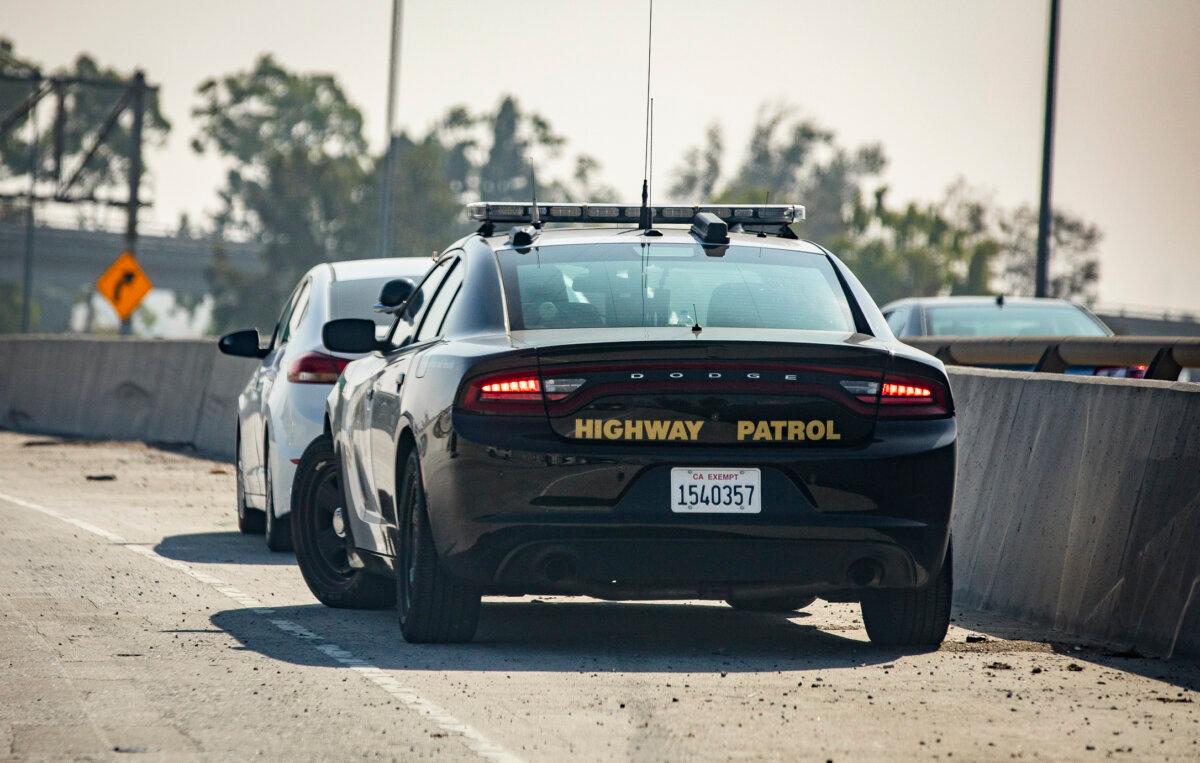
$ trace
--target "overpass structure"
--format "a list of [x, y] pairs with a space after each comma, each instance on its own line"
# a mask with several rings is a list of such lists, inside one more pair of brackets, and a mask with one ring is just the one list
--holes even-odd
[[[124, 236], [118, 233], [39, 226], [35, 228], [34, 261], [34, 302], [40, 306], [40, 319], [34, 328], [44, 332], [68, 331], [71, 307], [92, 290], [94, 281], [126, 246]], [[258, 244], [218, 241], [208, 238], [187, 238], [172, 236], [140, 235], [138, 241], [137, 258], [157, 289], [191, 297], [201, 297], [208, 293], [207, 270], [214, 259], [214, 247], [219, 244], [239, 269], [252, 273], [262, 271]], [[0, 282], [21, 283], [25, 247], [26, 227], [18, 223], [0, 223]]]

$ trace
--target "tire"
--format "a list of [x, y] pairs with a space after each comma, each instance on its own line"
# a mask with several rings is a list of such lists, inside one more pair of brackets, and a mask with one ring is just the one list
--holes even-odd
[[274, 552], [284, 552], [293, 551], [290, 524], [290, 515], [280, 518], [275, 515], [274, 506], [274, 496], [269, 449], [264, 446], [264, 456], [265, 516], [264, 531], [267, 547]]
[[246, 506], [243, 478], [243, 469], [240, 450], [241, 443], [239, 434], [236, 440], [235, 451], [235, 470], [237, 511], [236, 509], [237, 524], [239, 531], [244, 534], [263, 534], [265, 529], [265, 515], [263, 511]]
[[412, 447], [404, 463], [398, 498], [400, 547], [397, 560], [396, 599], [400, 629], [405, 640], [411, 643], [460, 643], [469, 641], [475, 636], [481, 604], [481, 595], [478, 589], [453, 577], [443, 566], [438, 558], [432, 536], [416, 450]]
[[884, 646], [936, 647], [945, 639], [950, 619], [953, 582], [951, 554], [949, 548], [942, 568], [926, 587], [914, 590], [884, 589], [870, 592], [863, 597], [861, 607], [865, 628], [872, 643]]
[[757, 598], [735, 598], [727, 599], [726, 603], [735, 609], [753, 612], [786, 613], [804, 609], [812, 604], [817, 598], [812, 596], [778, 596], [780, 597]]
[[344, 539], [338, 537], [333, 528], [333, 514], [336, 507], [345, 507], [339, 469], [330, 435], [324, 434], [312, 441], [303, 454], [293, 483], [291, 522], [292, 538], [300, 571], [309, 589], [322, 604], [335, 608], [372, 609], [390, 608], [394, 603], [394, 583], [388, 578], [372, 575], [364, 570], [350, 567]]

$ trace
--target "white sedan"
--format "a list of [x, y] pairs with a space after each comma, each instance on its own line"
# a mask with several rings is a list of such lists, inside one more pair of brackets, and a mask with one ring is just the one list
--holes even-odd
[[221, 337], [218, 348], [226, 354], [262, 359], [238, 400], [236, 455], [238, 528], [244, 533], [265, 533], [268, 547], [278, 552], [292, 549], [288, 517], [291, 506], [291, 489], [296, 465], [308, 443], [323, 433], [324, 401], [345, 365], [360, 356], [327, 351], [321, 339], [321, 327], [330, 320], [345, 318], [371, 318], [385, 332], [393, 316], [373, 311], [383, 286], [396, 278], [419, 283], [433, 262], [426, 258], [405, 257], [323, 263], [311, 269], [300, 281], [287, 300], [269, 341], [263, 342], [257, 329], [240, 330]]

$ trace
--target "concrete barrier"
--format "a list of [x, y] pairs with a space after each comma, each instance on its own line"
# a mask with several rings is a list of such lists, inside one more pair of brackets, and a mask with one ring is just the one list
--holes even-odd
[[1200, 385], [961, 369], [952, 369], [951, 377], [960, 419], [959, 473], [954, 531], [957, 604], [970, 608], [997, 611], [1074, 636], [1159, 655], [1200, 654]]
[[115, 338], [33, 337], [0, 337], [0, 357], [6, 358], [0, 377], [0, 426], [24, 431], [92, 438], [130, 439], [195, 447], [199, 452], [224, 458], [233, 458], [236, 398], [255, 366], [255, 361], [219, 355], [212, 340], [172, 341]]
[[[950, 374], [959, 414], [960, 448], [954, 538], [957, 604], [964, 607], [1002, 612], [1059, 632], [1065, 637], [1080, 637], [1158, 655], [1200, 654], [1200, 385], [955, 368]], [[219, 355], [214, 342], [45, 337], [0, 337], [0, 427], [67, 436], [134, 439], [194, 446], [200, 452], [232, 459], [236, 399], [256, 362]]]

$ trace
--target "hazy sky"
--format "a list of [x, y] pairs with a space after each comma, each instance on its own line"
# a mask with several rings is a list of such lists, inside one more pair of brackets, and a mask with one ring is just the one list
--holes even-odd
[[[893, 199], [934, 199], [959, 176], [1008, 205], [1037, 203], [1047, 0], [954, 1], [760, 2], [656, 0], [654, 82], [658, 186], [714, 119], [725, 127], [727, 146], [741, 148], [761, 104], [786, 102], [835, 130], [845, 145], [881, 140], [887, 150]], [[1055, 203], [1101, 225], [1102, 302], [1200, 310], [1200, 3], [1193, 0], [1064, 0], [1060, 57], [1060, 98], [1054, 192]], [[162, 89], [165, 109], [175, 128], [166, 146], [151, 153], [155, 207], [149, 219], [170, 227], [185, 209], [195, 217], [215, 208], [222, 164], [192, 154], [194, 87], [205, 77], [248, 67], [260, 52], [273, 52], [287, 67], [335, 73], [364, 112], [372, 142], [382, 144], [390, 2], [306, 0], [107, 0], [0, 0], [0, 34], [13, 38], [18, 52], [53, 69], [83, 50], [119, 67], [142, 66]], [[544, 115], [579, 149], [601, 159], [603, 180], [636, 197], [641, 174], [645, 56], [645, 0], [510, 1], [406, 0], [399, 107], [400, 127], [422, 132], [453, 103], [485, 109], [508, 91]]]

